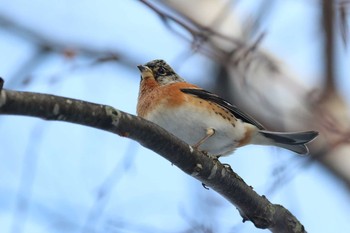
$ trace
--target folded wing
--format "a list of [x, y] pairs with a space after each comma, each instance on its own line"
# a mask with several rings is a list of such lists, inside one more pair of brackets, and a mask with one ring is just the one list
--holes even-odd
[[210, 101], [217, 104], [231, 112], [236, 118], [240, 119], [244, 122], [249, 123], [256, 126], [258, 129], [263, 130], [265, 129], [263, 125], [250, 116], [239, 109], [235, 106], [226, 101], [217, 95], [205, 90], [201, 89], [181, 89], [181, 91], [187, 94], [190, 94], [202, 99]]

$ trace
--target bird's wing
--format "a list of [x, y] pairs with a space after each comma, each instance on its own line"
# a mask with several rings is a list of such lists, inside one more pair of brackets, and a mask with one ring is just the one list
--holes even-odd
[[210, 101], [217, 104], [231, 112], [236, 118], [240, 119], [244, 122], [249, 123], [255, 125], [258, 129], [263, 130], [266, 128], [263, 125], [247, 114], [243, 112], [235, 106], [231, 104], [215, 94], [209, 92], [202, 89], [181, 89], [181, 91], [187, 94], [190, 94], [202, 99]]

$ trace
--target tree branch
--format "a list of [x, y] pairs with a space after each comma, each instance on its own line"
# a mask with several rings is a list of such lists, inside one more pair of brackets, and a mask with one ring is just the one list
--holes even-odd
[[305, 232], [303, 225], [286, 209], [280, 205], [273, 204], [267, 200], [265, 196], [260, 196], [249, 186], [234, 172], [229, 168], [223, 165], [218, 161], [194, 149], [190, 146], [153, 123], [133, 115], [118, 110], [106, 105], [96, 104], [79, 100], [61, 97], [52, 95], [27, 92], [14, 91], [1, 89], [3, 81], [0, 77], [0, 114], [19, 115], [37, 117], [47, 120], [56, 120], [79, 124], [92, 127], [114, 133], [135, 140], [145, 147], [150, 149], [159, 154], [185, 172], [219, 193], [237, 207], [244, 221], [251, 220], [257, 228], [269, 229], [273, 232], [286, 233]]

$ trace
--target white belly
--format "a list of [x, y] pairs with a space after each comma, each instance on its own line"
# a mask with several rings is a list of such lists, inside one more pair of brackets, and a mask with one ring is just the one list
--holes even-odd
[[224, 120], [221, 116], [214, 113], [215, 112], [199, 111], [195, 111], [187, 105], [182, 105], [181, 108], [160, 108], [156, 111], [153, 111], [152, 114], [148, 114], [145, 118], [157, 124], [184, 141], [190, 145], [193, 145], [197, 143], [206, 136], [207, 129], [211, 128], [215, 130], [215, 134], [205, 141], [199, 148], [199, 150], [205, 151], [212, 155], [224, 155], [233, 151], [236, 147], [239, 140], [243, 138], [245, 133], [244, 124], [241, 120], [236, 120], [233, 124], [227, 120]]

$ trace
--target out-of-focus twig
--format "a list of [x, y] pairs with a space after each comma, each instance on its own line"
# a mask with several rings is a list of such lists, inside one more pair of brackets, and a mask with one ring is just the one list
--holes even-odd
[[24, 156], [23, 165], [21, 173], [20, 184], [19, 189], [17, 194], [16, 207], [14, 213], [13, 222], [11, 230], [12, 233], [19, 233], [23, 232], [29, 209], [31, 202], [31, 198], [32, 194], [33, 186], [35, 179], [36, 172], [38, 160], [38, 144], [42, 142], [40, 139], [43, 135], [44, 128], [42, 124], [37, 124], [37, 126], [32, 130], [30, 139]]
[[[159, 16], [162, 21], [169, 29], [188, 41], [192, 44], [192, 49], [208, 56], [216, 60], [221, 60], [226, 52], [224, 51], [214, 43], [211, 42], [210, 37], [214, 37], [219, 38], [235, 46], [242, 45], [242, 42], [238, 39], [230, 37], [218, 32], [212, 27], [207, 27], [193, 21], [182, 15], [182, 18], [177, 18], [172, 15], [165, 12], [161, 9], [157, 7], [153, 4], [146, 0], [140, 0], [140, 2], [147, 6]], [[170, 21], [180, 26], [188, 32], [190, 33], [192, 38], [188, 39], [180, 34], [173, 28], [171, 26]], [[221, 19], [221, 16], [215, 19], [213, 23], [219, 23]], [[204, 47], [207, 42], [210, 46]]]
[[33, 53], [23, 65], [15, 72], [14, 77], [9, 84], [10, 87], [27, 83], [29, 82], [27, 74], [40, 65], [50, 56], [55, 54], [59, 54], [71, 59], [77, 56], [89, 57], [96, 61], [92, 64], [97, 64], [108, 61], [116, 61], [121, 64], [131, 67], [135, 65], [134, 63], [128, 54], [121, 53], [114, 48], [104, 49], [95, 48], [92, 46], [84, 45], [70, 41], [62, 41], [56, 38], [51, 37], [33, 28], [31, 28], [22, 23], [17, 22], [8, 16], [0, 14], [0, 27], [5, 30], [14, 35], [25, 40], [27, 42], [31, 43], [34, 47]]
[[339, 18], [341, 37], [343, 41], [344, 47], [347, 48], [349, 36], [349, 32], [348, 13], [348, 7], [350, 6], [350, 2], [348, 1], [344, 1], [340, 2], [337, 9], [339, 10]]
[[149, 1], [145, 0], [141, 0], [139, 1], [148, 7], [152, 10], [161, 18], [164, 23], [168, 24], [168, 21], [172, 21], [176, 23], [188, 31], [193, 37], [193, 38], [197, 37], [201, 37], [203, 36], [203, 32], [206, 32], [213, 35], [214, 36], [218, 37], [234, 44], [241, 44], [241, 42], [240, 41], [215, 31], [213, 28], [208, 28], [195, 22], [191, 20], [184, 21], [164, 12], [159, 8], [149, 2]]
[[257, 4], [259, 4], [257, 13], [252, 17], [248, 18], [248, 22], [245, 23], [247, 28], [245, 31], [245, 36], [249, 38], [253, 36], [255, 34], [259, 32], [259, 29], [261, 29], [261, 25], [264, 21], [270, 14], [276, 2], [276, 0], [264, 0]]
[[44, 46], [37, 46], [35, 51], [33, 51], [30, 57], [26, 59], [23, 64], [19, 65], [16, 72], [12, 76], [18, 78], [10, 78], [8, 85], [9, 87], [13, 88], [18, 86], [23, 85], [29, 84], [32, 80], [30, 73], [46, 61], [51, 54], [52, 56], [52, 52], [51, 48]]
[[97, 195], [93, 204], [88, 213], [88, 215], [84, 224], [81, 231], [82, 233], [95, 232], [93, 231], [99, 232], [96, 229], [98, 225], [98, 221], [100, 220], [103, 213], [107, 205], [113, 190], [117, 185], [120, 180], [124, 177], [130, 169], [132, 165], [137, 151], [135, 150], [139, 147], [135, 147], [134, 142], [130, 142], [130, 143], [122, 159], [118, 161], [116, 165], [112, 171], [104, 181], [99, 188]]
[[321, 25], [324, 30], [325, 47], [324, 53], [325, 75], [325, 79], [323, 89], [323, 95], [333, 94], [336, 90], [335, 83], [335, 74], [334, 65], [336, 57], [335, 55], [335, 51], [334, 18], [334, 4], [333, 0], [323, 0], [322, 9], [322, 16]]
[[103, 50], [97, 49], [91, 46], [85, 46], [75, 43], [71, 41], [61, 41], [44, 34], [44, 33], [38, 31], [33, 28], [28, 27], [15, 21], [4, 15], [0, 15], [0, 27], [7, 30], [13, 34], [28, 41], [30, 41], [40, 47], [46, 48], [46, 50], [52, 50], [56, 52], [60, 53], [67, 56], [67, 51], [73, 51], [76, 53], [69, 53], [77, 55], [78, 53], [83, 55], [97, 57], [102, 57], [105, 55], [109, 55], [113, 54], [115, 58], [120, 52], [113, 49], [109, 49]]

